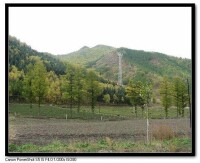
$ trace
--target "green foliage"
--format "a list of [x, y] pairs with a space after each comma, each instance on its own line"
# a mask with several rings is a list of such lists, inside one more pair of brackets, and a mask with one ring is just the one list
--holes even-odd
[[77, 64], [81, 64], [87, 67], [91, 67], [93, 65], [104, 55], [112, 51], [114, 48], [107, 46], [103, 45], [99, 45], [92, 48], [84, 47], [77, 51], [66, 55], [57, 55], [56, 57], [62, 60], [69, 61], [70, 63]]
[[34, 77], [32, 83], [33, 94], [34, 96], [38, 102], [40, 108], [40, 105], [46, 93], [47, 89], [47, 83], [46, 76], [47, 72], [45, 67], [42, 61], [40, 60], [38, 60], [33, 67], [33, 71]]
[[11, 67], [9, 73], [9, 77], [8, 75], [9, 81], [9, 95], [12, 96], [17, 96], [22, 94], [22, 87], [21, 87], [23, 82], [24, 74], [24, 72], [22, 71], [20, 71], [16, 68], [18, 67], [12, 66]]
[[128, 99], [125, 98], [125, 88], [120, 86], [106, 84], [106, 86], [105, 84], [103, 90], [101, 94], [98, 98], [98, 101], [101, 102], [105, 102], [104, 96], [106, 95], [108, 96], [109, 94], [110, 98], [110, 103], [117, 104], [122, 104], [128, 101], [124, 101]]
[[80, 110], [81, 105], [86, 101], [86, 98], [83, 96], [87, 94], [86, 85], [86, 74], [83, 69], [79, 66], [76, 65], [72, 66], [68, 65], [66, 75], [62, 77], [61, 86], [62, 84], [61, 92], [63, 92], [64, 98], [67, 102], [68, 103], [71, 110], [72, 110], [73, 107], [77, 105], [77, 112], [81, 111]]
[[142, 109], [142, 114], [144, 110], [144, 106], [149, 104], [151, 98], [152, 92], [152, 86], [148, 83], [143, 83], [139, 81], [135, 82], [134, 81], [130, 81], [129, 84], [126, 89], [126, 94], [128, 95], [125, 95], [129, 98], [132, 105], [135, 106], [135, 113], [137, 117], [137, 106], [140, 106]]
[[177, 109], [177, 118], [178, 116], [178, 115], [182, 115], [183, 118], [184, 116], [184, 109], [188, 104], [188, 99], [189, 97], [187, 88], [186, 81], [184, 83], [184, 79], [179, 79], [181, 78], [176, 77], [173, 81], [172, 93], [174, 105], [175, 105]]
[[61, 95], [62, 97], [61, 88], [61, 82], [57, 75], [52, 71], [51, 70], [48, 74], [47, 72], [47, 84], [48, 86], [47, 91], [46, 98], [45, 98], [48, 103], [59, 104], [61, 104]]
[[176, 75], [182, 75], [191, 76], [191, 60], [187, 59], [178, 58], [170, 56], [165, 55], [165, 54], [153, 52], [147, 52], [139, 50], [134, 50], [123, 48], [121, 48], [118, 50], [124, 54], [123, 58], [126, 61], [137, 67], [142, 73], [146, 74], [146, 77], [148, 77], [147, 72], [152, 72], [150, 73], [156, 74], [160, 76], [164, 76], [165, 75], [169, 77], [172, 77]]
[[12, 152], [18, 151], [18, 146], [15, 144], [9, 144], [8, 149], [11, 153]]
[[170, 81], [169, 83], [169, 79], [166, 77], [164, 77], [162, 83], [161, 82], [160, 93], [161, 97], [162, 105], [164, 108], [165, 109], [166, 117], [168, 117], [168, 108], [172, 105], [171, 90], [171, 86], [172, 88]]
[[117, 95], [115, 93], [113, 96], [113, 103], [118, 103], [119, 101], [119, 99]]
[[87, 92], [86, 91], [86, 82], [84, 73], [83, 69], [79, 66], [77, 66], [75, 71], [76, 71], [74, 78], [75, 80], [75, 100], [77, 104], [77, 112], [80, 112], [81, 103], [82, 105], [84, 101], [84, 94], [85, 96]]
[[104, 95], [103, 101], [104, 100], [106, 104], [109, 104], [110, 102], [110, 96], [111, 95], [108, 94]]
[[[145, 106], [151, 102], [152, 91], [153, 89], [154, 95], [153, 102], [160, 100], [159, 98], [158, 87], [164, 88], [162, 83], [160, 87], [160, 82], [163, 75], [167, 76], [168, 80], [175, 80], [169, 90], [169, 96], [164, 98], [162, 94], [161, 97], [161, 101], [167, 114], [169, 106], [173, 103], [177, 108], [177, 116], [181, 114], [184, 118], [184, 107], [188, 105], [188, 96], [186, 84], [181, 80], [188, 78], [191, 86], [191, 60], [173, 57], [154, 52], [148, 52], [123, 48], [115, 48], [102, 45], [99, 45], [92, 48], [84, 47], [78, 51], [72, 53], [68, 55], [53, 56], [50, 54], [44, 53], [40, 53], [34, 50], [29, 46], [21, 42], [14, 37], [9, 36], [9, 96], [22, 97], [23, 102], [27, 101], [31, 104], [35, 102], [39, 103], [44, 102], [54, 104], [67, 104], [71, 109], [77, 106], [77, 112], [79, 112], [82, 105], [90, 104], [93, 113], [97, 102], [101, 103], [120, 104], [131, 104], [135, 106], [135, 114], [137, 114], [137, 107], [141, 107], [143, 111]], [[123, 82], [125, 84], [122, 88], [116, 84], [118, 73], [118, 59], [117, 52], [123, 53], [122, 63], [123, 75]], [[64, 63], [55, 58], [58, 58], [68, 61], [70, 63]], [[79, 67], [80, 64], [86, 68]], [[94, 70], [90, 72], [89, 67]], [[171, 96], [173, 97], [173, 101], [170, 100]], [[178, 79], [173, 79], [176, 75]], [[127, 82], [131, 79], [132, 83]]]
[[106, 138], [98, 140], [94, 141], [89, 141], [83, 142], [79, 140], [78, 142], [71, 142], [67, 144], [63, 143], [59, 141], [55, 141], [49, 144], [45, 145], [24, 144], [20, 145], [13, 144], [9, 144], [9, 152], [63, 152], [106, 152], [104, 153], [113, 152], [133, 152], [135, 153], [140, 152], [138, 153], [145, 152], [154, 152], [152, 153], [159, 152], [191, 152], [192, 150], [192, 142], [190, 138], [175, 138], [168, 140], [161, 141], [157, 140], [152, 141], [151, 144], [147, 144], [143, 142], [131, 142], [126, 140], [116, 141], [118, 140], [113, 140]]
[[123, 83], [128, 84], [129, 79], [133, 79], [139, 81], [145, 81], [150, 79], [155, 82], [161, 77], [166, 76], [170, 78], [174, 77], [175, 75], [179, 76], [183, 76], [187, 78], [191, 78], [191, 59], [185, 59], [169, 56], [161, 53], [151, 52], [147, 52], [140, 50], [135, 50], [124, 48], [113, 48], [105, 46], [97, 46], [92, 48], [84, 48], [72, 53], [65, 55], [57, 56], [57, 58], [63, 59], [71, 63], [76, 63], [84, 65], [87, 68], [92, 68], [101, 74], [105, 78], [116, 83], [118, 79], [118, 59], [117, 52], [123, 53], [122, 63], [123, 75]]
[[87, 92], [89, 100], [91, 105], [91, 109], [94, 114], [94, 111], [97, 99], [97, 96], [100, 95], [100, 94], [102, 90], [98, 81], [97, 82], [97, 77], [95, 73], [95, 72], [90, 70], [88, 73], [87, 78]]
[[70, 106], [69, 106], [71, 111], [70, 115], [72, 118], [72, 108], [75, 102], [75, 95], [76, 97], [75, 92], [75, 82], [74, 78], [75, 74], [74, 69], [72, 67], [68, 67], [68, 69], [66, 75], [67, 83], [66, 87], [67, 85], [66, 90], [66, 97], [68, 101]]
[[57, 59], [52, 55], [48, 53], [42, 53], [32, 49], [32, 48], [24, 43], [21, 42], [14, 37], [10, 36], [9, 35], [8, 44], [9, 60], [9, 64], [10, 66], [14, 65], [16, 67], [21, 71], [22, 69], [26, 74], [27, 68], [26, 70], [26, 66], [30, 64], [34, 64], [35, 62], [34, 60], [30, 59], [32, 56], [42, 58], [40, 59], [44, 61], [44, 64], [48, 72], [50, 71], [54, 71], [57, 75], [64, 74], [66, 67], [65, 69], [65, 64]]
[[33, 88], [33, 84], [34, 76], [35, 75], [33, 71], [33, 65], [29, 64], [27, 67], [27, 74], [25, 76], [23, 83], [23, 96], [28, 99], [29, 103], [30, 103], [30, 107], [32, 107], [32, 104], [34, 100]]

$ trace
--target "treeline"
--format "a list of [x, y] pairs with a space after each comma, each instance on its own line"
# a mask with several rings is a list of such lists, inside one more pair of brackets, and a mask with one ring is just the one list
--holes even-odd
[[[121, 104], [134, 106], [135, 110], [135, 114], [137, 117], [137, 109], [141, 107], [143, 115], [145, 107], [148, 107], [150, 103], [156, 103], [156, 98], [153, 94], [153, 85], [152, 81], [142, 81], [130, 80], [127, 86], [119, 86], [114, 83], [103, 80], [94, 70], [87, 70], [77, 65], [66, 64], [66, 72], [62, 75], [58, 75], [53, 71], [48, 71], [40, 57], [32, 56], [28, 59], [32, 62], [26, 66], [26, 73], [22, 69], [21, 71], [14, 65], [9, 68], [9, 91], [10, 101], [13, 97], [15, 103], [20, 97], [22, 101], [30, 103], [31, 108], [33, 103], [38, 103], [40, 108], [41, 103], [45, 103], [59, 105], [65, 105], [70, 108], [71, 112], [73, 108], [77, 108], [77, 112], [80, 112], [81, 105], [89, 105], [93, 114], [97, 103], [108, 105], [117, 105]], [[184, 117], [184, 107], [189, 106], [190, 97], [189, 83], [177, 77], [171, 80], [166, 77], [164, 77], [160, 84], [160, 98], [162, 105], [165, 110], [166, 117], [168, 117], [168, 108], [175, 105], [177, 109], [177, 117], [180, 116]]]
[[[87, 97], [92, 94], [91, 100], [93, 106], [96, 100], [96, 96], [100, 93], [97, 91], [99, 87], [99, 82], [96, 81], [96, 74], [91, 71], [86, 74], [84, 72], [81, 68], [68, 65], [65, 75], [58, 75], [53, 71], [48, 72], [42, 60], [38, 57], [31, 57], [33, 64], [27, 65], [25, 74], [23, 70], [22, 71], [18, 70], [15, 66], [11, 66], [9, 74], [9, 95], [16, 97], [15, 100], [19, 97], [26, 101], [30, 103], [30, 107], [32, 107], [32, 103], [38, 102], [39, 107], [42, 102], [50, 103], [55, 104], [69, 104], [70, 108], [72, 108], [76, 102], [79, 108], [81, 102], [87, 102], [87, 100], [82, 98]], [[85, 93], [88, 93], [88, 96], [85, 96]], [[95, 90], [92, 89], [95, 87]]]
[[[177, 117], [181, 116], [184, 117], [184, 109], [186, 106], [191, 107], [190, 86], [188, 79], [187, 80], [183, 78], [177, 77], [170, 79], [166, 77], [163, 77], [162, 82], [161, 80], [159, 90], [160, 96], [160, 100], [165, 112], [165, 116], [167, 119], [168, 115], [168, 111], [171, 106], [175, 106], [177, 111]], [[153, 83], [150, 81], [143, 82], [139, 81], [135, 81], [131, 80], [126, 88], [126, 95], [129, 99], [131, 104], [135, 107], [135, 113], [137, 117], [137, 110], [139, 106], [142, 110], [142, 115], [144, 111], [144, 108], [149, 106], [150, 103], [156, 103], [156, 98], [153, 93]]]
[[[32, 56], [28, 59], [32, 62], [26, 66], [26, 73], [22, 69], [21, 71], [14, 65], [9, 68], [9, 90], [10, 102], [12, 99], [16, 102], [20, 100], [23, 102], [29, 102], [31, 108], [33, 103], [38, 103], [40, 108], [41, 103], [46, 103], [60, 105], [67, 105], [72, 111], [72, 108], [76, 107], [79, 113], [81, 105], [91, 105], [91, 110], [93, 113], [97, 102], [102, 103], [109, 103], [111, 102], [117, 104], [124, 103], [125, 93], [124, 88], [113, 86], [111, 88], [109, 82], [105, 85], [106, 80], [102, 80], [102, 78], [95, 71], [91, 70], [87, 70], [77, 65], [66, 64], [66, 70], [65, 74], [61, 75], [57, 75], [55, 72], [51, 71], [48, 72], [43, 62], [40, 57]], [[112, 99], [106, 99], [107, 96]]]
[[171, 80], [169, 78], [165, 77], [164, 77], [161, 83], [160, 90], [161, 100], [163, 108], [164, 106], [166, 117], [168, 117], [168, 111], [169, 107], [174, 106], [176, 107], [177, 113], [177, 117], [181, 116], [184, 117], [184, 108], [187, 106], [191, 107], [191, 95], [190, 97], [191, 88], [189, 80], [187, 79], [176, 77]]

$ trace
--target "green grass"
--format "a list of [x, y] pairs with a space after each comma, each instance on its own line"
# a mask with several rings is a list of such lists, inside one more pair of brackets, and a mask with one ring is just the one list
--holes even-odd
[[124, 140], [122, 141], [114, 141], [107, 137], [108, 138], [98, 140], [95, 142], [91, 142], [87, 141], [83, 142], [75, 142], [67, 144], [64, 144], [59, 141], [55, 141], [50, 144], [41, 146], [37, 145], [29, 144], [18, 145], [14, 144], [9, 144], [9, 152], [40, 152], [137, 152], [187, 152], [191, 152], [192, 143], [190, 138], [176, 138], [168, 140], [162, 141], [155, 140], [147, 144], [143, 142], [133, 142]]
[[[100, 107], [100, 113], [105, 114], [117, 115], [129, 117], [136, 117], [135, 110], [135, 108], [127, 106], [120, 107], [112, 106], [102, 106], [104, 107]], [[149, 107], [149, 116], [150, 118], [155, 119], [164, 118], [165, 116], [164, 108], [156, 106], [158, 107]], [[177, 117], [177, 113], [176, 108], [172, 107], [168, 109], [170, 110], [169, 111], [168, 116], [170, 118], [175, 118]], [[140, 118], [142, 117], [142, 110], [141, 108], [137, 108], [137, 117]], [[185, 109], [185, 117], [189, 117], [189, 110], [187, 109]], [[147, 116], [146, 115], [146, 108], [145, 108], [143, 113], [143, 117]], [[97, 107], [98, 108], [94, 111], [97, 113], [99, 113], [99, 108]]]
[[[40, 112], [38, 105], [33, 105], [31, 109], [28, 104], [10, 104], [9, 106], [9, 110], [12, 115], [22, 116], [25, 117], [52, 118], [60, 118], [65, 119], [67, 114], [69, 119], [78, 119], [89, 120], [87, 119], [101, 120], [101, 115], [103, 118], [103, 120], [120, 120], [133, 118], [145, 118], [146, 116], [146, 109], [144, 109], [144, 113], [142, 117], [142, 109], [138, 107], [137, 112], [138, 112], [137, 117], [136, 116], [135, 111], [133, 107], [123, 106], [97, 106], [95, 109], [94, 115], [91, 111], [90, 107], [82, 106], [79, 113], [77, 112], [77, 108], [73, 108], [72, 112], [72, 116], [69, 108], [64, 108], [57, 106], [42, 105], [40, 108]], [[163, 108], [159, 107], [150, 107], [149, 110], [149, 118], [154, 119], [160, 119], [165, 117], [165, 113]], [[176, 108], [172, 107], [170, 108], [169, 109], [169, 114], [168, 118], [175, 118], [177, 117]], [[185, 109], [185, 117], [189, 117], [189, 109]]]
[[41, 104], [40, 110], [38, 106], [39, 105], [33, 105], [31, 109], [30, 106], [26, 104], [10, 104], [9, 107], [10, 114], [13, 115], [21, 117], [25, 117], [42, 118], [58, 118], [65, 119], [67, 113], [67, 118], [70, 119], [74, 119], [93, 120], [101, 120], [101, 116], [103, 116], [104, 120], [119, 120], [124, 118], [122, 117], [118, 117], [114, 115], [110, 114], [111, 115], [100, 114], [92, 113], [89, 107], [87, 110], [82, 109], [78, 114], [76, 107], [75, 109], [74, 107], [72, 111], [72, 115], [71, 117], [71, 112], [69, 108], [64, 108], [56, 106], [42, 105]]

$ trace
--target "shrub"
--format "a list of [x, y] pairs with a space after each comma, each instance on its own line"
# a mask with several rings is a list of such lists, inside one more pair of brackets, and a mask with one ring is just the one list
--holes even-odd
[[168, 140], [173, 138], [174, 136], [174, 132], [171, 127], [170, 127], [166, 125], [154, 125], [152, 128], [152, 135], [155, 139], [160, 140]]

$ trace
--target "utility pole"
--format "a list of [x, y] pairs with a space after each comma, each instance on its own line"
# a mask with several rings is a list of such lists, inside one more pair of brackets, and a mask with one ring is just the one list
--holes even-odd
[[123, 55], [122, 53], [118, 53], [119, 61], [119, 68], [118, 79], [118, 83], [121, 87], [123, 85], [122, 80], [122, 64], [121, 60]]

